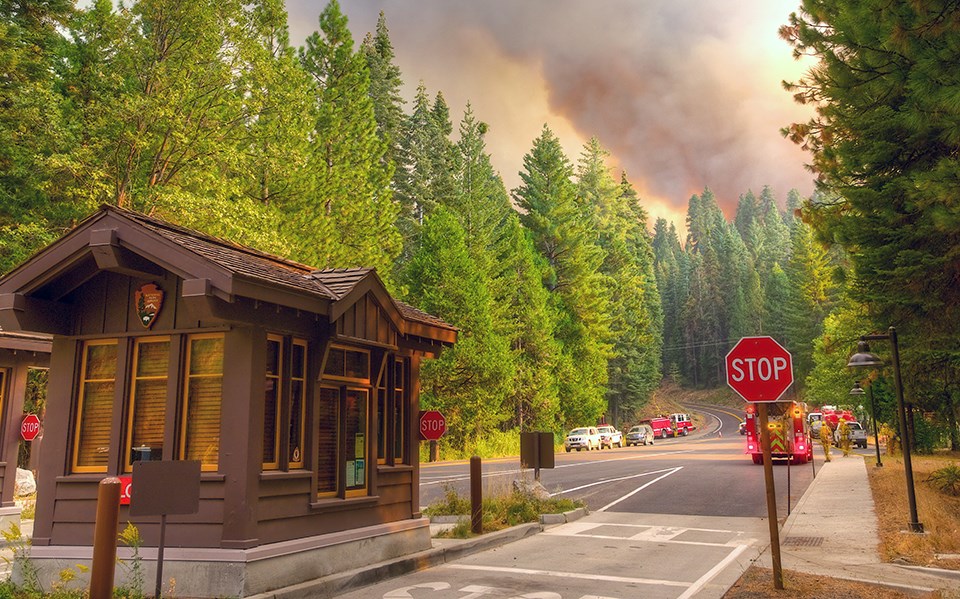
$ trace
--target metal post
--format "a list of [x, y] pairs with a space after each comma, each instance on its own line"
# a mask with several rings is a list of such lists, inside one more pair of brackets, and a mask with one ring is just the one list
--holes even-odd
[[881, 460], [880, 451], [878, 431], [878, 424], [876, 412], [876, 404], [872, 390], [872, 382], [868, 387], [869, 398], [871, 403], [872, 416], [875, 440], [876, 462], [876, 467], [882, 467], [883, 465]]
[[780, 591], [784, 588], [783, 584], [779, 535], [778, 518], [776, 505], [775, 488], [772, 464], [772, 457], [770, 445], [770, 434], [768, 424], [768, 412], [766, 403], [759, 403], [757, 407], [760, 421], [761, 437], [768, 518], [771, 546], [771, 553], [773, 570], [774, 588]]
[[892, 346], [894, 375], [897, 396], [900, 431], [903, 448], [903, 454], [909, 505], [911, 519], [908, 525], [911, 532], [923, 533], [923, 525], [919, 522], [918, 517], [912, 467], [910, 438], [908, 434], [902, 383], [897, 335], [895, 328], [892, 325], [889, 329], [889, 338]]
[[473, 456], [470, 460], [470, 486], [471, 508], [471, 529], [474, 534], [482, 534], [482, 524], [483, 520], [482, 503], [482, 480], [481, 457]]
[[89, 591], [90, 599], [108, 599], [112, 598], [117, 551], [119, 506], [121, 483], [117, 477], [108, 477], [100, 481], [98, 489], [91, 574]]

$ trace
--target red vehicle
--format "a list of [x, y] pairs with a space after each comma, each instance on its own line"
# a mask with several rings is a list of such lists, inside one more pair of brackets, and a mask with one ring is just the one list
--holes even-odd
[[822, 406], [821, 410], [822, 416], [822, 420], [834, 431], [836, 430], [839, 424], [839, 420], [842, 419], [848, 422], [852, 422], [856, 421], [855, 415], [849, 409], [840, 409], [834, 406]]
[[673, 435], [673, 431], [672, 424], [669, 418], [659, 416], [657, 417], [641, 420], [640, 424], [649, 424], [653, 430], [654, 438], [664, 439]]
[[678, 435], [686, 436], [690, 432], [694, 430], [695, 426], [689, 414], [681, 413], [674, 413], [669, 416], [674, 433]]
[[[775, 403], [768, 406], [768, 424], [770, 432], [771, 455], [772, 459], [787, 459], [796, 464], [803, 464], [813, 459], [813, 448], [805, 417], [803, 404], [795, 402]], [[750, 454], [755, 464], [763, 464], [763, 456], [759, 433], [759, 420], [755, 406], [751, 404], [746, 408], [745, 428], [747, 440], [746, 453]]]

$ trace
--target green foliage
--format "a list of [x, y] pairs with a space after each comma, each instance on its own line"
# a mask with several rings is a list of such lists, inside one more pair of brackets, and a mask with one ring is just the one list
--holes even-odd
[[39, 570], [30, 557], [30, 539], [23, 536], [19, 525], [13, 522], [7, 530], [2, 531], [2, 536], [12, 554], [12, 557], [2, 556], [3, 560], [11, 567], [11, 578], [0, 584], [0, 596], [8, 593], [14, 597], [23, 597], [30, 598], [42, 596], [44, 591], [39, 578]]
[[851, 264], [852, 289], [868, 309], [874, 329], [882, 330], [894, 323], [902, 335], [904, 377], [936, 389], [957, 380], [960, 367], [956, 359], [943, 360], [941, 372], [921, 378], [912, 372], [936, 357], [960, 353], [960, 286], [956, 285], [960, 251], [960, 208], [956, 193], [960, 162], [960, 105], [956, 100], [960, 86], [955, 65], [960, 56], [960, 15], [953, 5], [940, 2], [891, 3], [873, 0], [851, 4], [839, 0], [806, 0], [780, 32], [794, 47], [796, 55], [814, 56], [818, 63], [798, 82], [787, 85], [798, 102], [813, 105], [817, 115], [806, 123], [796, 123], [783, 130], [790, 139], [810, 150], [824, 196], [804, 205], [804, 215], [822, 238], [847, 250]]
[[[530, 522], [537, 522], [541, 514], [564, 513], [584, 506], [583, 501], [557, 497], [542, 499], [531, 493], [514, 489], [510, 492], [490, 495], [483, 498], [482, 506], [483, 516], [482, 528], [484, 532], [490, 532], [504, 528]], [[425, 509], [424, 513], [429, 516], [456, 515], [470, 515], [471, 504], [469, 499], [458, 494], [456, 490], [449, 486], [445, 490], [444, 497]], [[471, 522], [469, 517], [460, 520], [448, 535], [457, 538], [466, 538], [471, 536]]]
[[127, 583], [124, 587], [115, 589], [114, 595], [128, 599], [143, 599], [144, 595], [143, 589], [144, 577], [142, 559], [138, 551], [143, 544], [143, 540], [137, 527], [128, 522], [126, 526], [118, 535], [118, 541], [133, 549], [133, 556], [129, 561], [121, 560], [120, 562], [127, 572]]
[[947, 429], [943, 424], [929, 420], [924, 417], [920, 416], [913, 419], [913, 427], [912, 434], [913, 450], [921, 454], [932, 454], [937, 450], [946, 447], [949, 438]]
[[952, 464], [939, 469], [931, 473], [926, 482], [930, 483], [933, 487], [942, 492], [954, 496], [960, 496], [960, 467], [956, 464]]

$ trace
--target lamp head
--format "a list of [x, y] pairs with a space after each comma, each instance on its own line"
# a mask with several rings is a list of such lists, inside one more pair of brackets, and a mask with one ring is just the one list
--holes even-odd
[[865, 393], [859, 381], [855, 382], [853, 388], [850, 390], [849, 395], [856, 396], [864, 395]]
[[847, 366], [853, 368], [877, 368], [883, 365], [883, 362], [879, 356], [869, 351], [869, 344], [865, 341], [858, 341], [858, 351], [850, 357]]

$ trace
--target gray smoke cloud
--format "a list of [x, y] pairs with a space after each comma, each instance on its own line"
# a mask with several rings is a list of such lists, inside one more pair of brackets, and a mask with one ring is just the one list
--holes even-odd
[[[798, 6], [795, 0], [528, 0], [340, 0], [357, 42], [375, 28], [378, 14], [383, 10], [410, 100], [421, 79], [431, 93], [442, 90], [450, 106], [455, 123], [468, 100], [479, 118], [489, 123], [488, 148], [508, 187], [517, 186], [523, 157], [545, 121], [564, 141], [570, 158], [576, 161], [583, 141], [595, 135], [611, 153], [611, 165], [626, 172], [645, 200], [662, 205], [650, 213], [669, 215], [680, 224], [689, 197], [709, 185], [730, 217], [740, 194], [770, 184], [781, 200], [792, 187], [808, 195], [812, 190], [812, 176], [802, 167], [810, 158], [779, 134], [780, 127], [809, 118], [809, 110], [794, 104], [779, 82], [798, 79], [805, 67], [792, 61], [789, 46], [777, 38], [777, 29]], [[317, 28], [317, 18], [325, 3], [312, 0], [288, 0], [292, 40], [296, 45]]]

